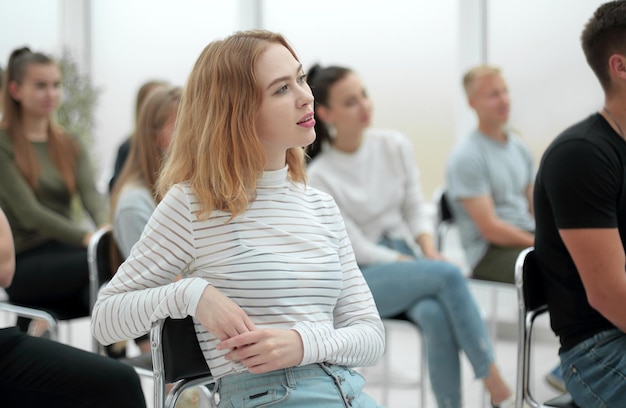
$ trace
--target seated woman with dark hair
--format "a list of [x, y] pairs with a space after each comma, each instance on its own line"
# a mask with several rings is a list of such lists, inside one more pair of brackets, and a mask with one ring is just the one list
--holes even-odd
[[462, 406], [459, 352], [464, 351], [471, 363], [478, 378], [483, 380], [494, 406], [512, 407], [514, 402], [511, 391], [500, 375], [485, 325], [465, 280], [458, 267], [444, 260], [435, 247], [430, 233], [431, 227], [423, 209], [424, 202], [412, 145], [404, 135], [396, 131], [369, 128], [372, 114], [372, 102], [358, 76], [350, 69], [334, 66], [326, 68], [315, 66], [309, 72], [308, 80], [315, 97], [316, 142], [310, 147], [309, 184], [332, 195], [340, 209], [360, 268], [371, 290], [381, 317], [389, 317], [404, 314], [421, 329], [424, 335], [429, 361], [430, 379], [439, 407], [458, 407]]

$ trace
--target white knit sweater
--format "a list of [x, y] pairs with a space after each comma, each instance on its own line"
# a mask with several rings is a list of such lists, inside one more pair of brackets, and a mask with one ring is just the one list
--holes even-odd
[[410, 246], [415, 246], [415, 239], [423, 233], [432, 233], [433, 226], [424, 208], [424, 200], [413, 146], [407, 137], [397, 131], [378, 129], [370, 129], [365, 132], [362, 142], [358, 150], [352, 153], [346, 153], [328, 146], [313, 160], [308, 169], [309, 181], [312, 186], [332, 195], [341, 210], [359, 265], [367, 265], [396, 261], [399, 253], [377, 243], [384, 237], [403, 240]]

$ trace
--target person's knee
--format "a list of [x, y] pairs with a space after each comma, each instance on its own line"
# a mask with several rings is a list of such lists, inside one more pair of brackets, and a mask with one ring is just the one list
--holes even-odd
[[452, 328], [450, 325], [449, 319], [442, 305], [436, 300], [432, 298], [423, 299], [411, 309], [409, 314], [416, 323], [426, 342], [431, 345], [435, 343], [439, 344], [438, 350], [445, 349], [449, 350], [452, 348], [457, 347], [454, 338]]
[[106, 393], [105, 399], [112, 399], [111, 406], [120, 407], [145, 407], [145, 399], [139, 377], [135, 371], [131, 366], [120, 363], [114, 372], [107, 379], [111, 382], [108, 386], [103, 388]]
[[466, 285], [466, 280], [461, 271], [460, 268], [453, 264], [448, 262], [441, 262], [436, 273], [442, 277], [447, 285]]
[[447, 321], [447, 317], [443, 308], [438, 301], [434, 299], [428, 298], [421, 300], [409, 311], [409, 315], [422, 330], [427, 331], [438, 330], [439, 327], [445, 325]]
[[120, 369], [120, 372], [117, 377], [120, 387], [126, 388], [129, 392], [139, 390], [141, 390], [141, 383], [138, 375], [132, 367], [130, 366], [123, 365], [123, 369]]

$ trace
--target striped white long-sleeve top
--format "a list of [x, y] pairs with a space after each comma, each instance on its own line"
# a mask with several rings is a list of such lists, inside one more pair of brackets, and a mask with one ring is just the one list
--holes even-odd
[[[259, 328], [294, 329], [301, 335], [305, 354], [300, 365], [323, 362], [352, 366], [365, 366], [374, 364], [384, 351], [384, 329], [370, 291], [358, 267], [339, 211], [332, 197], [315, 189], [290, 181], [286, 168], [265, 173], [258, 182], [257, 195], [246, 212], [230, 221], [228, 213], [216, 211], [205, 222], [195, 218], [200, 208], [198, 200], [186, 183], [174, 186], [159, 204], [147, 225], [141, 238], [109, 284], [101, 291], [92, 316], [92, 334], [104, 344], [137, 337], [149, 331], [152, 322], [165, 317], [182, 318], [195, 315], [200, 297], [207, 285], [212, 285], [239, 305]], [[222, 358], [229, 350], [217, 351], [214, 346], [220, 341], [195, 320], [198, 339], [212, 373], [217, 378], [231, 373], [245, 371], [246, 366]], [[179, 273], [184, 279], [173, 282]]]

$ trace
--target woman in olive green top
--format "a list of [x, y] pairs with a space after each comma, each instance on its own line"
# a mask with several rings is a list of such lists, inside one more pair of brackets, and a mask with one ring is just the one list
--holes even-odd
[[87, 152], [79, 142], [65, 134], [51, 117], [58, 106], [60, 97], [60, 67], [46, 55], [21, 48], [12, 52], [5, 74], [2, 96], [4, 108], [0, 129], [0, 203], [10, 222], [16, 249], [16, 270], [13, 284], [6, 290], [12, 302], [47, 309], [63, 319], [89, 315], [88, 272], [86, 248], [92, 233], [90, 228], [72, 219], [72, 197], [77, 193], [96, 226], [104, 224], [107, 219], [106, 201], [96, 190]]

